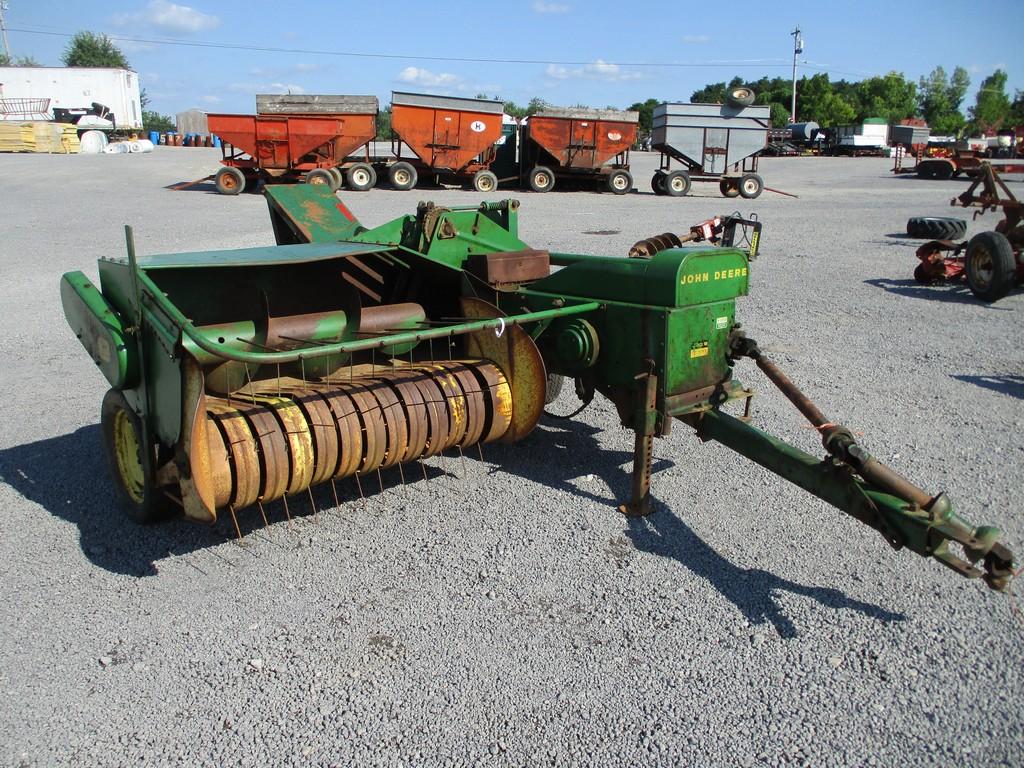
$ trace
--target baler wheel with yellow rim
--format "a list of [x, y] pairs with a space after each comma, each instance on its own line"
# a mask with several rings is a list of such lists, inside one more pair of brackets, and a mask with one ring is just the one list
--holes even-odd
[[111, 389], [106, 394], [101, 405], [101, 423], [104, 449], [117, 492], [128, 515], [138, 523], [149, 524], [165, 519], [176, 511], [170, 499], [154, 484], [155, 449], [145, 439], [141, 421], [119, 390]]

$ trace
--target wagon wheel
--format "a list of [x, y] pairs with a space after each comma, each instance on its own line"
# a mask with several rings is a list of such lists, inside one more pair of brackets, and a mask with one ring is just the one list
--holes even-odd
[[965, 261], [965, 271], [969, 287], [976, 297], [992, 303], [1003, 298], [1014, 284], [1016, 276], [1016, 265], [1013, 249], [1008, 239], [1001, 232], [987, 231], [974, 236], [968, 244]]
[[659, 170], [652, 176], [651, 183], [652, 191], [657, 195], [665, 195], [665, 173]]
[[740, 191], [738, 183], [735, 179], [724, 179], [720, 181], [719, 187], [722, 195], [727, 198], [734, 198], [740, 195]]
[[412, 189], [416, 184], [418, 180], [418, 175], [414, 166], [407, 162], [401, 161], [395, 163], [388, 168], [388, 175], [391, 186], [396, 190], [402, 191]]
[[328, 169], [336, 181], [332, 190], [337, 191], [343, 185], [344, 179], [341, 169], [336, 166], [334, 166]]
[[529, 186], [535, 192], [549, 192], [554, 186], [555, 180], [553, 172], [548, 168], [541, 166], [537, 166], [531, 172], [529, 178]]
[[318, 168], [308, 172], [305, 178], [305, 183], [313, 185], [322, 185], [328, 187], [332, 191], [336, 191], [335, 182], [335, 178], [329, 169]]
[[356, 163], [348, 169], [346, 177], [347, 186], [354, 191], [365, 191], [371, 189], [376, 183], [377, 177], [373, 167], [366, 163]]
[[753, 104], [755, 100], [756, 96], [753, 90], [745, 87], [740, 87], [731, 90], [727, 96], [726, 100], [729, 105], [735, 108], [742, 108]]
[[492, 172], [488, 170], [479, 170], [473, 177], [473, 183], [474, 189], [478, 192], [486, 194], [495, 191], [498, 185], [498, 180], [496, 175]]
[[244, 174], [237, 168], [230, 166], [225, 166], [218, 170], [215, 176], [215, 187], [219, 193], [227, 195], [237, 195], [245, 189], [246, 181]]
[[753, 199], [758, 197], [761, 193], [763, 189], [763, 179], [757, 174], [749, 173], [743, 175], [740, 179], [738, 184], [739, 194], [746, 199]]
[[607, 189], [617, 195], [625, 194], [631, 191], [633, 187], [633, 178], [626, 170], [615, 170], [607, 177]]
[[665, 193], [670, 196], [685, 196], [689, 191], [691, 187], [691, 180], [689, 175], [686, 171], [678, 170], [667, 174], [664, 181], [664, 185]]
[[154, 523], [169, 516], [174, 510], [170, 500], [154, 485], [154, 472], [155, 452], [153, 446], [144, 444], [144, 433], [141, 421], [120, 391], [112, 389], [106, 393], [101, 406], [101, 423], [104, 450], [111, 471], [114, 477], [117, 494], [126, 512], [134, 521], [144, 524]]

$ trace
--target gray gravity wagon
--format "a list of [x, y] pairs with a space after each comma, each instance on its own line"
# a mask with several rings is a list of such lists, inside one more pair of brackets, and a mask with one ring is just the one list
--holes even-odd
[[[653, 115], [652, 148], [661, 153], [659, 169], [652, 178], [652, 190], [659, 195], [682, 196], [688, 193], [693, 181], [719, 182], [720, 190], [725, 197], [741, 196], [750, 199], [758, 197], [763, 189], [763, 179], [757, 174], [758, 154], [766, 145], [770, 123], [770, 106], [751, 106], [755, 96], [749, 89], [737, 88], [730, 93], [726, 104], [663, 103], [655, 107]], [[682, 168], [672, 169], [672, 160], [682, 164]]]

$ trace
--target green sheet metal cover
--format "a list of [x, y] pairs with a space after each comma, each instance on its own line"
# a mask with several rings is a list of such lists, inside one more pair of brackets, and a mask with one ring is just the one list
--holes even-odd
[[388, 249], [373, 244], [351, 243], [310, 243], [306, 244], [261, 247], [215, 251], [163, 254], [140, 257], [138, 263], [140, 268], [147, 271], [168, 268], [197, 267], [229, 267], [291, 264], [327, 260], [349, 256], [355, 256], [380, 252]]

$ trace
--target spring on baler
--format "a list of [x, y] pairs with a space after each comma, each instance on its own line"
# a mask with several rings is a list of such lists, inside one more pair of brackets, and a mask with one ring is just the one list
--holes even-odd
[[237, 509], [290, 496], [329, 480], [358, 476], [436, 454], [453, 447], [463, 448], [500, 439], [510, 427], [512, 411], [511, 387], [499, 368], [487, 360], [475, 361], [449, 361], [384, 369], [371, 376], [359, 376], [346, 381], [285, 383], [278, 381], [255, 382], [227, 398], [207, 397], [207, 431], [210, 447], [210, 460], [217, 507]]

